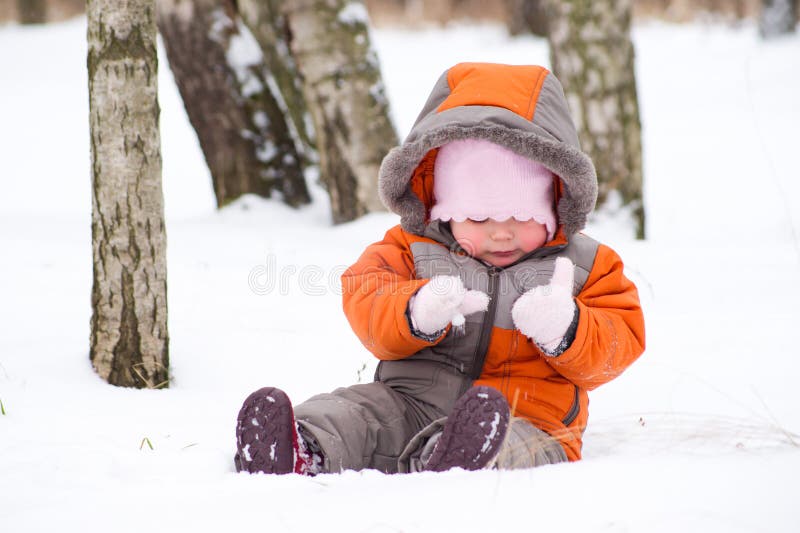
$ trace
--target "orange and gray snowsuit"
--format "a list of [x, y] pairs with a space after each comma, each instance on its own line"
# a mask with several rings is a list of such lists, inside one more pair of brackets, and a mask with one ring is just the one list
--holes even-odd
[[[593, 164], [581, 150], [560, 83], [543, 67], [466, 63], [454, 66], [439, 79], [405, 142], [387, 155], [381, 167], [379, 189], [384, 203], [401, 217], [401, 225], [389, 230], [382, 241], [372, 244], [342, 277], [344, 309], [348, 320], [364, 346], [380, 359], [374, 384], [353, 387], [317, 397], [296, 409], [302, 428], [332, 461], [331, 469], [373, 467], [394, 472], [397, 458], [410, 454], [407, 443], [436, 420], [446, 416], [456, 399], [472, 385], [489, 385], [504, 393], [515, 415], [557, 440], [569, 461], [581, 458], [581, 440], [588, 416], [588, 391], [618, 376], [644, 350], [644, 324], [636, 288], [623, 274], [623, 263], [614, 251], [580, 232], [596, 201], [597, 185]], [[497, 143], [543, 164], [556, 175], [558, 231], [552, 240], [506, 268], [497, 268], [466, 255], [454, 239], [447, 223], [428, 220], [433, 199], [434, 163], [438, 146], [463, 138], [478, 138]], [[549, 283], [557, 257], [568, 257], [575, 264], [574, 294], [577, 310], [570, 346], [556, 357], [546, 356], [533, 341], [516, 329], [511, 319], [511, 306], [526, 290]], [[491, 298], [488, 311], [467, 316], [464, 332], [449, 330], [435, 339], [414, 332], [407, 315], [409, 299], [435, 275], [459, 275], [467, 288], [486, 292]], [[361, 460], [345, 449], [355, 441]], [[337, 417], [357, 423], [331, 422]]]

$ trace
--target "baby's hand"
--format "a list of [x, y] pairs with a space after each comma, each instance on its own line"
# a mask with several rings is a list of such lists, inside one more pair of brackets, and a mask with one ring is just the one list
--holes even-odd
[[467, 290], [458, 276], [435, 276], [414, 295], [409, 303], [409, 313], [414, 329], [427, 335], [432, 335], [442, 331], [451, 321], [456, 327], [464, 324], [464, 316], [480, 311], [484, 311], [488, 308], [489, 296], [481, 291], [473, 290]]
[[521, 332], [532, 339], [547, 353], [552, 354], [558, 347], [573, 320], [576, 306], [573, 299], [572, 292], [574, 277], [574, 265], [568, 258], [560, 257], [555, 262], [553, 275], [549, 284], [531, 289], [517, 299], [512, 308], [512, 318], [515, 325]]

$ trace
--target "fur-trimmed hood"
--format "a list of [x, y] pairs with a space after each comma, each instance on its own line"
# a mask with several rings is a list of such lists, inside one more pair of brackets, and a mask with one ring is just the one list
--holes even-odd
[[382, 200], [389, 209], [401, 216], [401, 226], [408, 232], [421, 235], [428, 221], [433, 201], [433, 165], [438, 147], [456, 139], [479, 138], [502, 145], [519, 154], [540, 162], [561, 179], [557, 211], [559, 223], [567, 237], [584, 228], [587, 216], [594, 208], [597, 196], [597, 178], [590, 157], [581, 151], [576, 130], [570, 116], [562, 87], [553, 74], [541, 66], [517, 66], [483, 63], [461, 63], [451, 68], [440, 77], [408, 136], [402, 144], [389, 152], [382, 162], [379, 177], [379, 192]]

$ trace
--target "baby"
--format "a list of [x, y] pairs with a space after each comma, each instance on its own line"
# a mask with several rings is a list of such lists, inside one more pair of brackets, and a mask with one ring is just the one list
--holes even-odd
[[356, 385], [321, 394], [293, 407], [284, 392], [267, 386], [247, 397], [238, 416], [236, 471], [309, 474], [371, 468], [389, 473], [447, 469], [522, 468], [579, 459], [588, 415], [588, 391], [616, 377], [644, 351], [644, 323], [635, 285], [624, 276], [621, 258], [608, 247], [579, 232], [596, 201], [597, 185], [593, 164], [581, 150], [559, 81], [543, 67], [466, 63], [453, 66], [439, 79], [407, 139], [384, 158], [378, 182], [383, 202], [402, 218], [400, 225], [389, 229], [382, 241], [370, 245], [342, 277], [344, 312], [361, 343], [380, 360], [373, 383]]

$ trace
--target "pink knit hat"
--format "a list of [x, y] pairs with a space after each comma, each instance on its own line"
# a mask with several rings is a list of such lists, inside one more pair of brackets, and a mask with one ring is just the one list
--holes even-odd
[[431, 220], [484, 220], [488, 218], [503, 221], [512, 217], [520, 221], [535, 220], [547, 228], [548, 240], [552, 239], [556, 229], [556, 218], [553, 208], [553, 173], [539, 163], [515, 153], [499, 145], [481, 139], [464, 139], [445, 144], [439, 149], [434, 168], [434, 191], [435, 203], [430, 213]]

